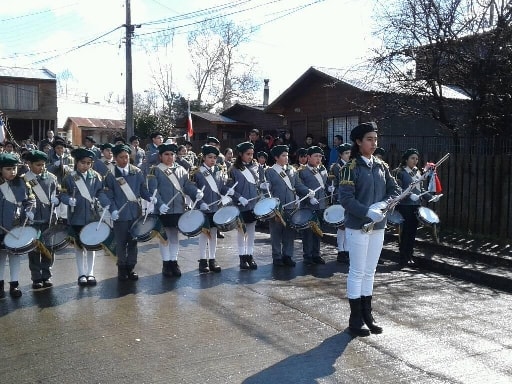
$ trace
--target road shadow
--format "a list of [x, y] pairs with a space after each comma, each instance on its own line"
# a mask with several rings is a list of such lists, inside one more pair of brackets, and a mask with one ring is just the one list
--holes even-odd
[[336, 361], [344, 352], [349, 343], [354, 338], [346, 331], [332, 336], [326, 339], [316, 347], [303, 353], [291, 356], [265, 369], [244, 380], [242, 384], [252, 384], [275, 383], [284, 384], [315, 383], [318, 379], [329, 376], [336, 372], [334, 365]]

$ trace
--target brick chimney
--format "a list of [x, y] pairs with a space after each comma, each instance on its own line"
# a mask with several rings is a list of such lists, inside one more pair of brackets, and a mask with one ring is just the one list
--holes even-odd
[[268, 82], [269, 84], [269, 79], [264, 79], [264, 84], [263, 101], [263, 106], [267, 106], [269, 101], [269, 87]]

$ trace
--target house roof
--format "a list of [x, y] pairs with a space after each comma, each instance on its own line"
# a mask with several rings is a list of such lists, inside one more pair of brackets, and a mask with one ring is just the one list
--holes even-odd
[[103, 119], [95, 118], [73, 117], [68, 117], [67, 122], [66, 120], [65, 127], [74, 122], [78, 127], [87, 128], [92, 128], [113, 129], [125, 129], [125, 120]]
[[56, 74], [52, 73], [52, 72], [45, 68], [37, 69], [24, 68], [16, 67], [10, 67], [0, 66], [0, 77], [21, 78], [29, 79], [50, 80], [56, 81]]
[[246, 123], [240, 122], [235, 120], [219, 114], [215, 114], [206, 112], [191, 112], [191, 115], [195, 116], [202, 119], [206, 120], [213, 124], [232, 125], [243, 125]]
[[221, 112], [221, 115], [228, 115], [240, 110], [254, 110], [263, 112], [266, 106], [259, 104], [261, 105], [248, 104], [238, 103], [238, 102]]
[[69, 116], [78, 116], [99, 119], [110, 119], [124, 121], [125, 117], [125, 105], [121, 104], [109, 104], [87, 103], [62, 97], [57, 97], [57, 104], [58, 109], [57, 116], [57, 127], [62, 128], [66, 122]]

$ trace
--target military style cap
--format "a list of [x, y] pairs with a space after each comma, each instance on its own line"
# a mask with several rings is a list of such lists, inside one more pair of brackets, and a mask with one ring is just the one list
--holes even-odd
[[10, 167], [19, 164], [19, 160], [15, 155], [8, 153], [1, 153], [0, 156], [0, 167]]
[[322, 149], [318, 146], [312, 146], [307, 149], [307, 155], [320, 154], [323, 156], [324, 154]]
[[350, 134], [350, 139], [354, 142], [356, 142], [356, 140], [362, 140], [365, 134], [371, 132], [376, 132], [378, 131], [377, 126], [375, 122], [367, 122], [359, 125], [352, 129], [351, 133]]
[[217, 148], [217, 147], [210, 145], [203, 145], [201, 148], [201, 153], [205, 156], [212, 153], [216, 155], [217, 156], [219, 155], [219, 151]]
[[87, 157], [88, 157], [94, 160], [95, 156], [94, 152], [88, 149], [84, 148], [78, 148], [71, 151], [71, 153], [72, 157], [77, 161]]
[[274, 146], [271, 150], [271, 155], [274, 157], [279, 157], [282, 153], [290, 151], [287, 145], [276, 145], [278, 146]]
[[112, 149], [112, 151], [114, 155], [115, 156], [119, 155], [123, 151], [128, 153], [129, 155], [132, 152], [130, 146], [129, 146], [125, 144], [121, 144], [114, 146]]
[[45, 152], [37, 150], [31, 150], [24, 155], [24, 159], [30, 162], [45, 161], [45, 163], [48, 159], [48, 156]]
[[159, 154], [163, 154], [165, 152], [170, 151], [174, 153], [177, 153], [178, 149], [177, 145], [173, 143], [168, 143], [166, 144], [162, 144], [158, 146], [158, 148]]
[[248, 142], [243, 142], [238, 144], [236, 147], [237, 152], [241, 154], [248, 150], [249, 149], [254, 149], [254, 144], [250, 142], [246, 141]]

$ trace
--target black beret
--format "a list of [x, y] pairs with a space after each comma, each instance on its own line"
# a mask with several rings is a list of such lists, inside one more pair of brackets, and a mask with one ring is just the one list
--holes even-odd
[[407, 160], [411, 155], [416, 154], [418, 157], [419, 155], [419, 151], [417, 149], [413, 148], [409, 148], [403, 153], [402, 158], [403, 160]]
[[340, 154], [344, 152], [352, 150], [351, 149], [351, 145], [348, 143], [344, 143], [340, 145], [336, 148], [338, 152], [339, 154], [340, 152]]
[[381, 147], [377, 147], [373, 154], [376, 155], [384, 156], [385, 154], [385, 150]]
[[52, 147], [55, 149], [58, 145], [59, 147], [59, 145], [64, 147], [65, 148], [67, 147], [67, 143], [63, 140], [54, 140], [52, 144]]
[[128, 153], [129, 155], [132, 152], [130, 146], [129, 146], [125, 144], [121, 144], [114, 146], [112, 149], [112, 151], [114, 155], [115, 156], [119, 155], [123, 151]]
[[19, 160], [15, 155], [8, 153], [1, 153], [0, 156], [0, 167], [10, 167], [19, 164]]
[[290, 151], [287, 145], [276, 145], [278, 146], [274, 146], [271, 150], [271, 155], [274, 157], [279, 157], [282, 153]]
[[150, 138], [153, 139], [157, 137], [157, 136], [161, 136], [163, 137], [162, 133], [160, 132], [154, 132], [150, 134]]
[[110, 143], [105, 143], [100, 146], [100, 148], [102, 151], [106, 149], [113, 149], [114, 147], [114, 145]]
[[118, 136], [120, 137], [115, 137], [113, 140], [114, 143], [121, 142], [124, 144], [126, 144], [126, 140], [122, 137]]
[[129, 138], [129, 142], [131, 143], [136, 140], [140, 140], [140, 139], [137, 135], [133, 135]]
[[86, 135], [85, 140], [87, 140], [93, 143], [96, 143], [96, 141], [93, 136], [87, 136]]
[[243, 143], [239, 143], [236, 147], [237, 152], [240, 154], [241, 154], [250, 149], [254, 149], [254, 144], [250, 142], [241, 142]]
[[93, 159], [96, 157], [94, 152], [88, 149], [84, 148], [78, 148], [71, 151], [71, 153], [72, 157], [77, 161], [87, 157]]
[[219, 151], [216, 146], [208, 145], [203, 145], [201, 148], [201, 152], [203, 155], [214, 154], [217, 156], [219, 155]]
[[307, 155], [320, 154], [323, 156], [323, 150], [318, 146], [312, 146], [307, 149]]
[[257, 158], [262, 157], [266, 157], [264, 158], [268, 159], [268, 154], [264, 151], [259, 151], [257, 154]]
[[354, 142], [356, 142], [356, 140], [362, 140], [365, 134], [371, 132], [377, 132], [377, 126], [375, 122], [367, 122], [359, 125], [353, 128], [350, 134], [350, 139]]
[[158, 146], [158, 148], [159, 154], [163, 154], [165, 152], [169, 151], [175, 153], [177, 153], [178, 149], [178, 147], [176, 144], [172, 143], [168, 143], [166, 144], [162, 144]]
[[213, 143], [211, 142], [218, 144], [220, 144], [220, 141], [215, 137], [209, 137], [206, 139], [206, 143]]
[[24, 155], [24, 159], [31, 162], [44, 161], [46, 162], [48, 160], [48, 156], [45, 152], [37, 150], [31, 150]]
[[298, 157], [303, 156], [301, 157], [306, 156], [307, 156], [307, 152], [308, 152], [306, 148], [299, 148], [296, 152], [296, 153]]

